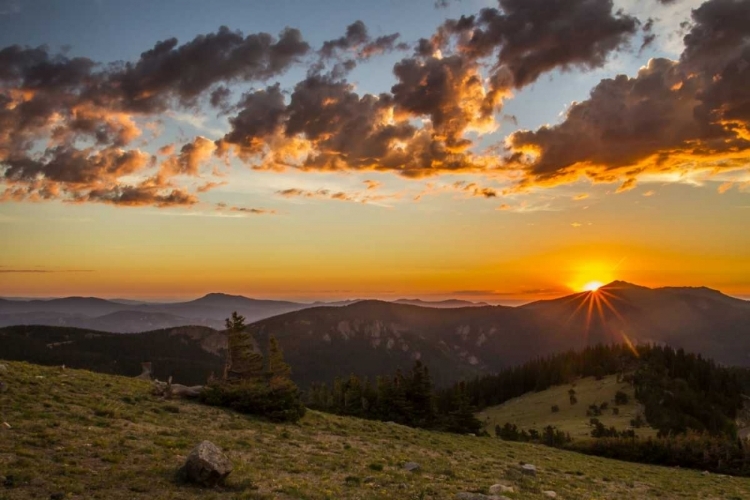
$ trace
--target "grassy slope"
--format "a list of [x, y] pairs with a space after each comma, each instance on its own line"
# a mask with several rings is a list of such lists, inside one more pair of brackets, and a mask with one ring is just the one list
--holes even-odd
[[[488, 431], [493, 435], [495, 424], [503, 425], [508, 422], [516, 424], [520, 428], [541, 430], [549, 424], [565, 432], [569, 432], [575, 440], [590, 439], [591, 428], [589, 424], [590, 417], [585, 414], [590, 404], [609, 402], [609, 408], [602, 411], [602, 415], [597, 418], [607, 427], [613, 426], [619, 430], [630, 429], [630, 421], [641, 411], [634, 397], [632, 385], [624, 383], [618, 383], [615, 376], [610, 376], [598, 381], [591, 377], [579, 380], [574, 386], [569, 385], [553, 387], [549, 389], [515, 398], [499, 406], [488, 408], [478, 414], [478, 418], [485, 423]], [[611, 409], [614, 405], [614, 396], [619, 389], [628, 394], [630, 400], [628, 404], [619, 406], [619, 416], [613, 415]], [[656, 436], [656, 431], [650, 428], [641, 428], [636, 430], [637, 435], [643, 437]], [[570, 405], [568, 392], [571, 387], [575, 389], [578, 404]], [[560, 411], [552, 414], [551, 406], [557, 404]]]
[[[495, 439], [453, 435], [417, 430], [396, 425], [334, 416], [311, 412], [297, 425], [277, 425], [189, 402], [160, 400], [150, 396], [148, 382], [81, 371], [11, 362], [0, 376], [10, 389], [0, 395], [0, 422], [9, 422], [11, 430], [0, 424], [0, 472], [13, 487], [0, 487], [0, 499], [48, 498], [53, 493], [65, 493], [70, 498], [132, 499], [191, 498], [222, 499], [245, 498], [330, 498], [435, 499], [452, 498], [457, 491], [485, 491], [492, 483], [501, 482], [516, 487], [515, 498], [543, 499], [542, 490], [552, 489], [563, 499], [702, 498], [750, 498], [750, 479], [703, 475], [699, 472], [632, 464], [576, 454], [530, 444], [503, 442]], [[192, 447], [207, 438], [225, 449], [236, 466], [225, 490], [205, 491], [175, 484], [174, 473]], [[518, 474], [518, 462], [534, 463], [540, 471], [535, 479]], [[421, 472], [406, 473], [400, 466], [409, 459], [422, 464]]]

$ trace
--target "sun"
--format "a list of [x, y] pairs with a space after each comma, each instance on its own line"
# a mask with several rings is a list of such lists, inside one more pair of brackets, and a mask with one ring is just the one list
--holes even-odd
[[593, 281], [586, 283], [583, 287], [583, 291], [594, 292], [598, 290], [599, 288], [603, 286], [603, 283], [599, 281]]

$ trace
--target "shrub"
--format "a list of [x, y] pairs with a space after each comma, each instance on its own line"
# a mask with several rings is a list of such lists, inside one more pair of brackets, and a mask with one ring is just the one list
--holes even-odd
[[624, 405], [628, 403], [629, 401], [629, 397], [625, 392], [621, 391], [617, 391], [615, 395], [615, 404], [620, 405]]
[[275, 422], [296, 422], [304, 416], [306, 409], [301, 400], [299, 388], [290, 380], [286, 379], [278, 379], [269, 384], [262, 380], [243, 380], [211, 383], [201, 392], [200, 401], [209, 405], [227, 407], [242, 413], [261, 416]]
[[560, 411], [560, 409], [558, 405], [552, 405], [551, 409], [552, 413], [556, 413]]

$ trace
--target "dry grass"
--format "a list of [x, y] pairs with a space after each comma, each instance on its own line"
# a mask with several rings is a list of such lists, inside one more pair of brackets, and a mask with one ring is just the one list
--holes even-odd
[[[535, 393], [531, 393], [508, 401], [504, 404], [486, 409], [477, 415], [490, 434], [494, 435], [495, 424], [503, 425], [507, 422], [514, 423], [520, 428], [541, 430], [550, 424], [565, 432], [569, 433], [574, 440], [584, 440], [591, 439], [590, 417], [586, 413], [590, 405], [608, 402], [608, 408], [602, 411], [602, 415], [596, 417], [607, 427], [613, 426], [618, 430], [625, 430], [631, 428], [630, 421], [643, 411], [635, 399], [632, 386], [626, 383], [617, 382], [617, 376], [609, 376], [599, 380], [591, 377], [578, 380], [574, 385], [559, 386]], [[615, 406], [614, 399], [617, 391], [622, 391], [629, 395], [629, 404]], [[636, 434], [640, 437], [656, 437], [656, 431], [648, 427], [636, 428]], [[578, 402], [574, 405], [570, 405], [568, 389], [575, 389]], [[552, 405], [558, 405], [559, 412], [551, 412]], [[617, 407], [620, 415], [614, 415], [612, 409]]]
[[[6, 363], [8, 371], [0, 374], [10, 390], [0, 395], [0, 477], [0, 499], [49, 498], [57, 493], [69, 498], [130, 499], [138, 498], [278, 499], [449, 499], [460, 491], [485, 491], [497, 481], [517, 488], [513, 498], [543, 499], [542, 490], [555, 490], [562, 499], [702, 498], [750, 498], [750, 479], [718, 476], [701, 476], [700, 472], [632, 464], [576, 454], [535, 445], [423, 431], [400, 426], [311, 412], [297, 425], [278, 425], [190, 402], [163, 401], [151, 396], [146, 382], [79, 371], [43, 367], [21, 363]], [[176, 484], [174, 474], [194, 445], [205, 438], [224, 448], [236, 466], [225, 489], [205, 491]], [[521, 475], [517, 468], [522, 462], [535, 464], [539, 471], [536, 479]], [[406, 460], [421, 463], [421, 470], [412, 474], [401, 469]], [[1, 424], [8, 421], [11, 430]]]

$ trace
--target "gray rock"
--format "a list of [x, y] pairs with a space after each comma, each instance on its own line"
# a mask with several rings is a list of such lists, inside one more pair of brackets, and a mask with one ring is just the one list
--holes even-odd
[[187, 458], [186, 462], [180, 470], [180, 475], [184, 481], [206, 487], [211, 487], [223, 484], [227, 476], [231, 473], [233, 468], [231, 462], [221, 449], [209, 441], [203, 441], [194, 448]]
[[406, 462], [403, 466], [404, 469], [411, 472], [411, 471], [415, 471], [420, 469], [420, 465], [418, 463], [414, 462]]
[[493, 484], [489, 489], [489, 493], [491, 494], [506, 493], [514, 493], [515, 491], [513, 487], [504, 485], [502, 484]]
[[455, 495], [454, 499], [457, 500], [509, 500], [508, 497], [495, 495], [487, 495], [479, 493], [467, 492], [460, 492]]
[[557, 495], [555, 491], [549, 490], [544, 490], [546, 491], [542, 491], [542, 494], [549, 498], [557, 498]]
[[535, 466], [531, 464], [525, 464], [521, 466], [521, 472], [524, 474], [532, 476], [536, 476], [537, 470]]

